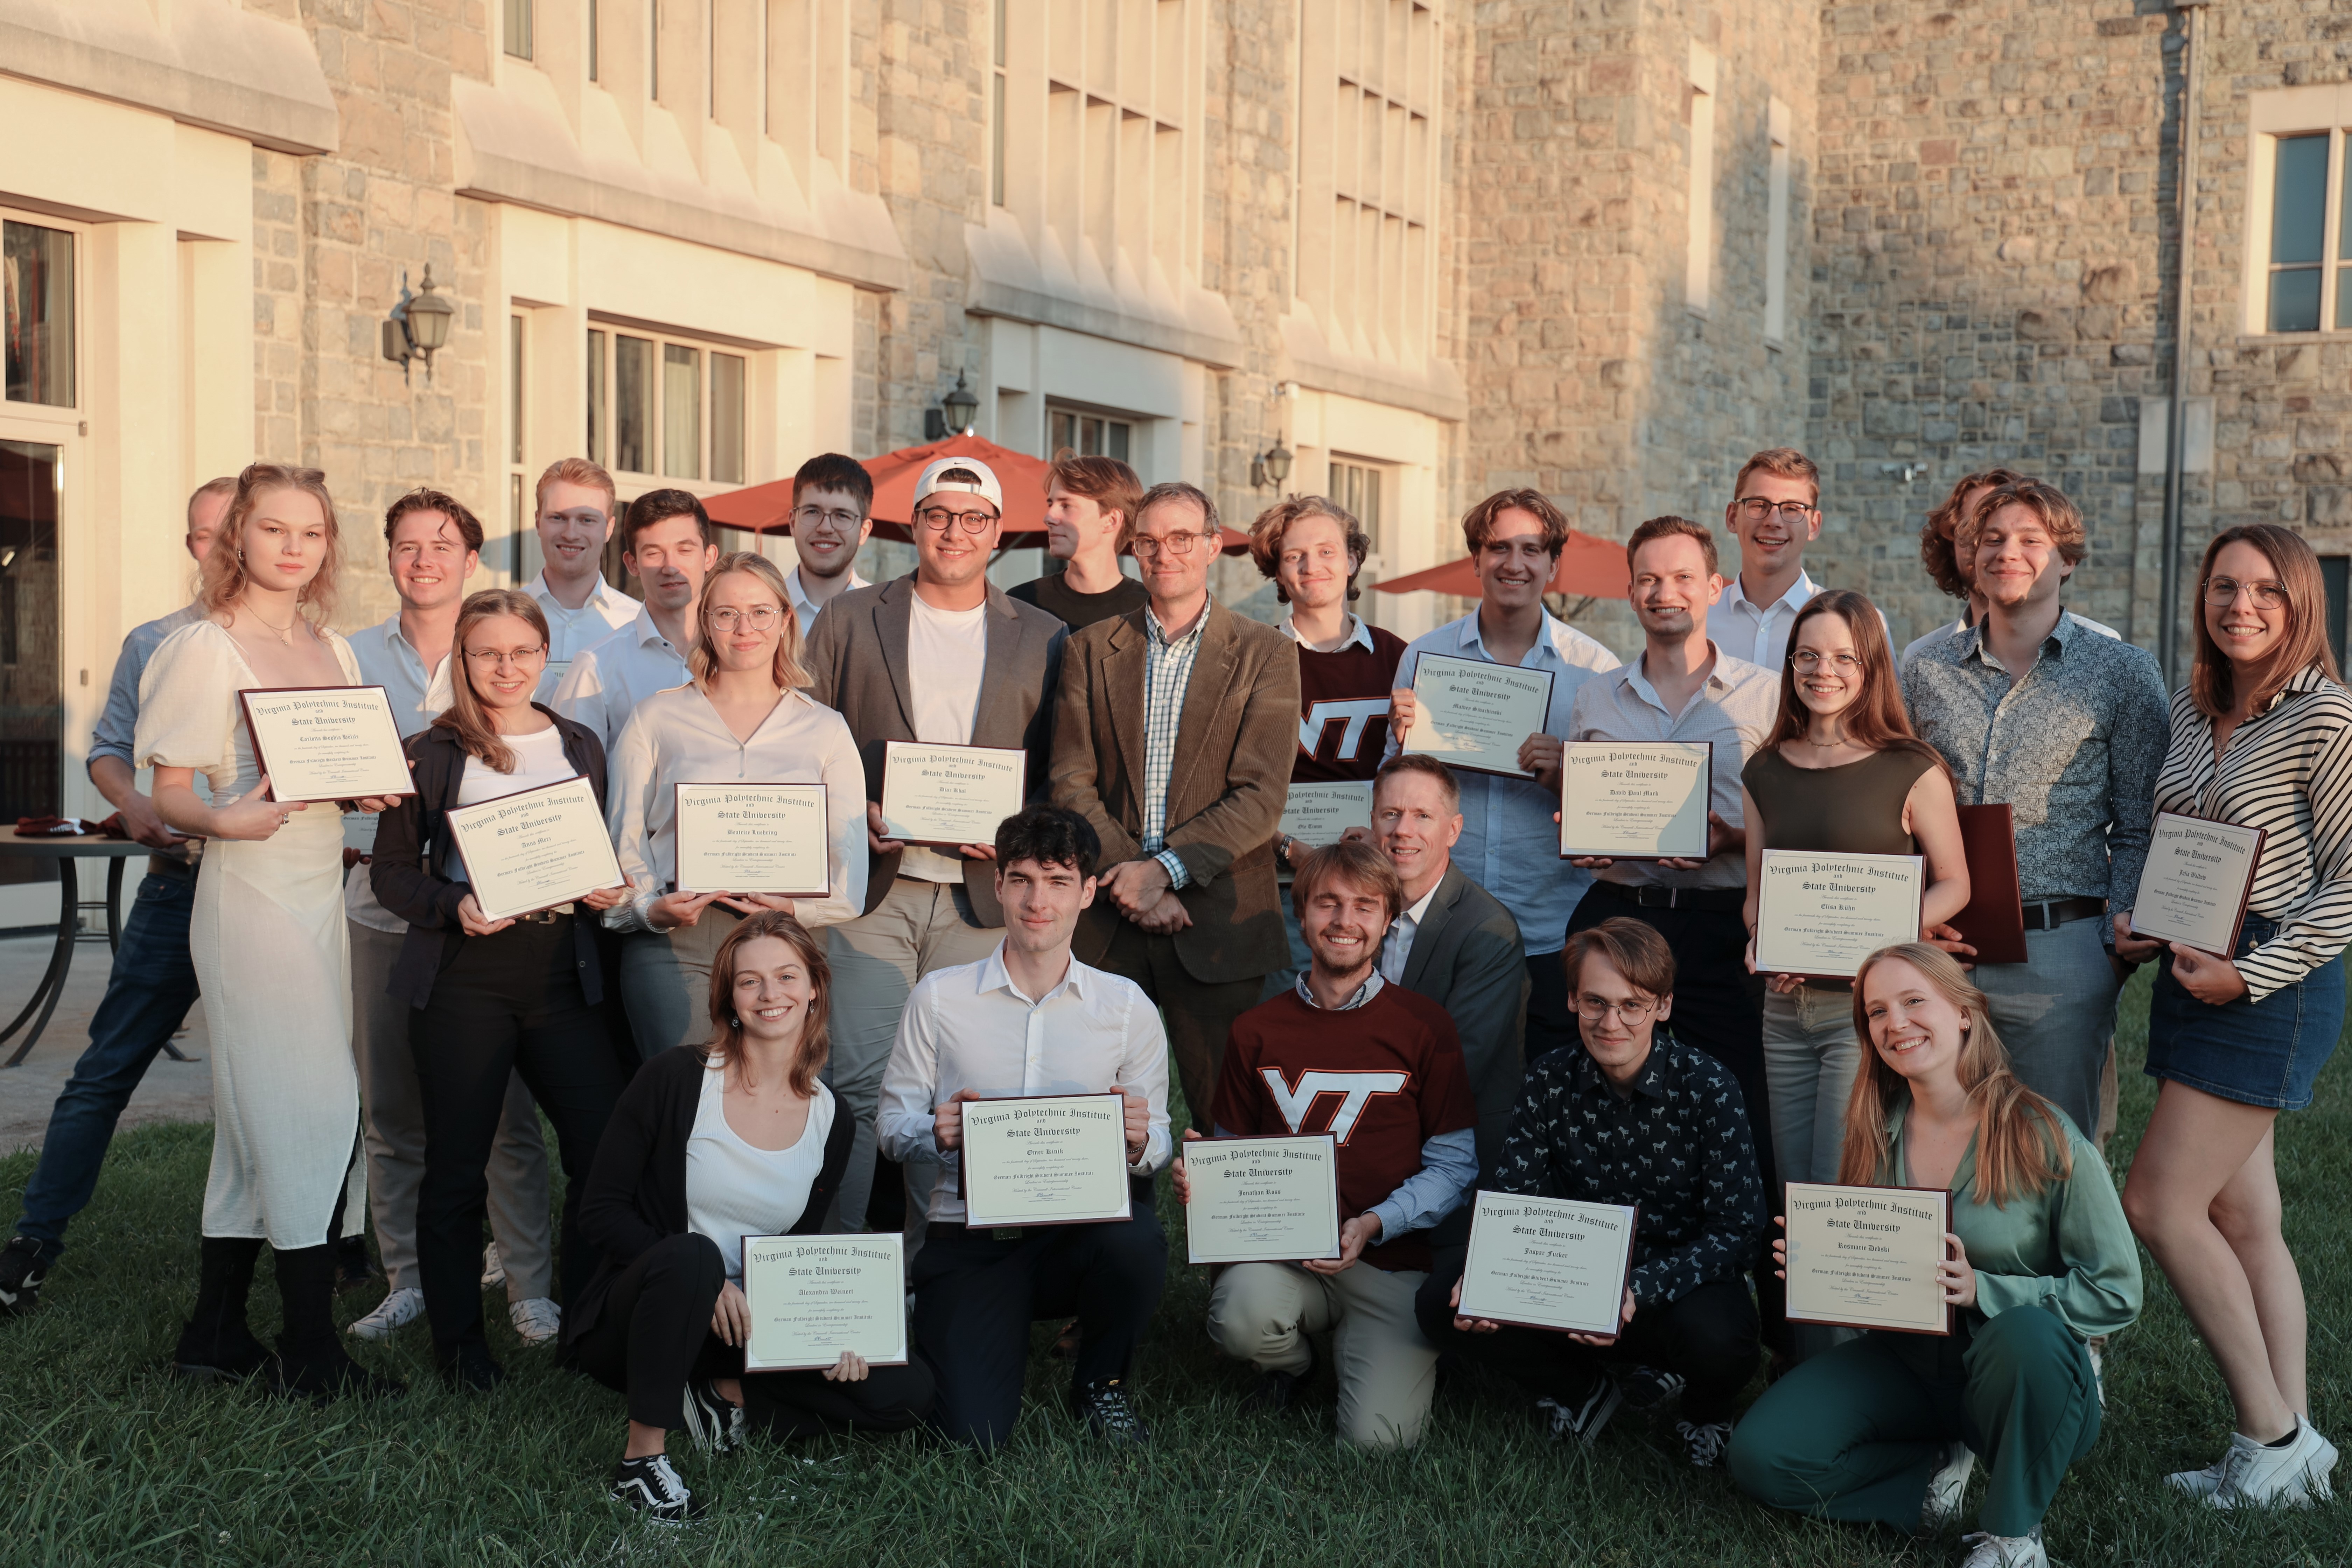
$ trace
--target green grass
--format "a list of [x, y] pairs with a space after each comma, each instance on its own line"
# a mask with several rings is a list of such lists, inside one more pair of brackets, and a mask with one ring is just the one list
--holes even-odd
[[[1539, 1440], [1517, 1404], [1496, 1390], [1448, 1391], [1416, 1453], [1370, 1457], [1336, 1449], [1328, 1405], [1283, 1420], [1238, 1415], [1246, 1373], [1206, 1343], [1204, 1273], [1176, 1267], [1137, 1379], [1158, 1440], [1143, 1457], [1111, 1456], [1076, 1438], [1059, 1408], [1064, 1363], [1034, 1359], [1030, 1405], [1013, 1445], [989, 1463], [907, 1439], [828, 1439], [712, 1462], [684, 1451], [679, 1469], [715, 1506], [709, 1523], [683, 1537], [635, 1525], [600, 1498], [624, 1433], [621, 1398], [521, 1350], [492, 1313], [496, 1347], [514, 1376], [491, 1397], [456, 1397], [434, 1380], [422, 1324], [362, 1357], [407, 1374], [412, 1391], [398, 1401], [318, 1409], [177, 1384], [164, 1365], [191, 1293], [210, 1130], [163, 1126], [122, 1137], [38, 1315], [0, 1327], [0, 1562], [94, 1563], [779, 1563], [856, 1564], [1129, 1563], [1332, 1563], [1842, 1564], [1956, 1563], [1956, 1538], [1913, 1541], [1767, 1513], [1717, 1475], [1695, 1475], [1676, 1463], [1668, 1431], [1621, 1415], [1593, 1453]], [[2228, 1412], [2217, 1376], [2152, 1265], [2147, 1314], [2110, 1352], [2108, 1422], [2095, 1453], [2070, 1478], [2047, 1522], [2053, 1556], [2063, 1563], [2319, 1564], [2352, 1562], [2352, 1501], [2299, 1515], [2235, 1518], [2209, 1514], [2160, 1492], [2162, 1472], [2209, 1461], [2227, 1437]], [[2280, 1124], [2288, 1226], [2312, 1304], [2315, 1419], [2341, 1441], [2352, 1433], [2346, 1302], [2352, 1298], [2352, 1092], [2342, 1065], [2323, 1077], [2319, 1105]], [[2127, 1002], [2123, 1131], [2111, 1152], [2123, 1168], [2154, 1100], [2138, 1072], [2146, 982]], [[14, 1203], [32, 1166], [24, 1154], [0, 1163], [0, 1202]], [[271, 1333], [275, 1298], [264, 1263], [255, 1327]]]

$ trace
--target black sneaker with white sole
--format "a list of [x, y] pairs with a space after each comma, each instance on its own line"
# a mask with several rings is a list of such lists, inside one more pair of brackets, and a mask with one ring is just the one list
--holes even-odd
[[728, 1454], [741, 1447], [744, 1438], [745, 1416], [741, 1407], [726, 1400], [710, 1382], [699, 1381], [688, 1384], [683, 1398], [683, 1424], [697, 1447], [707, 1454]]
[[1537, 1400], [1538, 1417], [1546, 1424], [1549, 1436], [1556, 1441], [1573, 1436], [1586, 1445], [1591, 1445], [1625, 1399], [1613, 1379], [1600, 1374], [1587, 1394], [1567, 1401], [1547, 1397]]
[[1150, 1443], [1150, 1429], [1137, 1412], [1122, 1379], [1112, 1378], [1081, 1385], [1074, 1390], [1074, 1401], [1089, 1431], [1095, 1436], [1138, 1447]]
[[0, 1316], [21, 1316], [37, 1309], [48, 1269], [37, 1243], [27, 1237], [16, 1236], [0, 1251]]
[[1663, 1405], [1684, 1391], [1686, 1382], [1681, 1375], [1666, 1370], [1645, 1365], [1637, 1365], [1616, 1378], [1626, 1407], [1640, 1412], [1647, 1412]]
[[1255, 1384], [1244, 1401], [1244, 1411], [1252, 1414], [1278, 1415], [1287, 1411], [1297, 1403], [1302, 1391], [1316, 1376], [1320, 1358], [1312, 1337], [1307, 1336], [1306, 1342], [1309, 1357], [1307, 1366], [1297, 1372], [1266, 1371], [1260, 1373]]
[[607, 1496], [629, 1505], [649, 1522], [669, 1525], [688, 1525], [698, 1521], [705, 1511], [677, 1476], [665, 1453], [620, 1462], [613, 1472]]

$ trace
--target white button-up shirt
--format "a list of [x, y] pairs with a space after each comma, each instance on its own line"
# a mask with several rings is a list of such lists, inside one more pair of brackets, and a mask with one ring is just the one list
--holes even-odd
[[1726, 585], [1717, 604], [1708, 608], [1706, 628], [1709, 638], [1734, 658], [1775, 672], [1781, 668], [1794, 616], [1820, 589], [1801, 568], [1795, 581], [1780, 597], [1760, 605], [1749, 599], [1738, 574]]
[[981, 962], [936, 970], [915, 984], [905, 1005], [882, 1085], [877, 1124], [880, 1149], [892, 1160], [939, 1166], [927, 1216], [933, 1222], [963, 1222], [960, 1162], [943, 1160], [935, 1140], [935, 1108], [967, 1088], [983, 1098], [1132, 1091], [1149, 1101], [1149, 1132], [1141, 1157], [1129, 1166], [1131, 1175], [1150, 1175], [1170, 1158], [1167, 1050], [1159, 1011], [1137, 984], [1072, 959], [1063, 981], [1043, 997], [1031, 999], [1010, 978], [1001, 944]]
[[[1679, 711], [1671, 711], [1645, 675], [1646, 656], [1589, 683], [1578, 695], [1567, 738], [1578, 741], [1710, 743], [1710, 807], [1729, 827], [1742, 827], [1741, 775], [1747, 759], [1766, 741], [1779, 716], [1780, 676], [1733, 657], [1717, 647], [1708, 675]], [[1618, 860], [1598, 873], [1601, 879], [1627, 886], [1648, 885], [1696, 889], [1745, 887], [1744, 852], [1727, 849], [1695, 870], [1679, 870], [1643, 861]]]
[[1442, 874], [1414, 903], [1403, 910], [1391, 924], [1384, 940], [1377, 968], [1380, 977], [1388, 984], [1401, 984], [1419, 924], [1424, 917], [1444, 879]]
[[549, 623], [551, 637], [547, 668], [536, 694], [539, 701], [549, 702], [576, 656], [630, 623], [642, 607], [641, 603], [597, 576], [587, 598], [577, 611], [565, 606], [553, 595], [543, 570], [524, 589], [539, 604]]
[[[1351, 612], [1347, 615], [1348, 634], [1338, 647], [1328, 651], [1340, 652], [1352, 646], [1360, 646], [1367, 651], [1374, 651], [1374, 646], [1368, 626], [1360, 617]], [[1286, 613], [1278, 625], [1278, 629], [1286, 636], [1307, 647], [1295, 626], [1292, 614]]]
[[[1517, 919], [1531, 956], [1561, 951], [1569, 918], [1591, 879], [1590, 874], [1557, 858], [1558, 831], [1554, 794], [1535, 781], [1462, 770], [1457, 773], [1465, 826], [1451, 856], [1468, 876], [1501, 901]], [[1541, 632], [1518, 668], [1549, 670], [1553, 676], [1545, 734], [1566, 738], [1577, 692], [1598, 673], [1618, 668], [1619, 660], [1605, 647], [1545, 611]], [[1397, 685], [1411, 687], [1422, 652], [1493, 662], [1480, 638], [1476, 611], [1410, 642], [1398, 666]], [[1386, 754], [1397, 755], [1402, 742], [1392, 730]]]
[[690, 679], [684, 648], [674, 647], [658, 630], [648, 609], [641, 606], [627, 625], [576, 655], [549, 704], [560, 715], [583, 724], [598, 735], [609, 757], [635, 707], [655, 693], [683, 685]]
[[645, 907], [676, 885], [676, 787], [678, 783], [823, 784], [825, 787], [832, 891], [824, 900], [796, 899], [794, 916], [810, 928], [854, 919], [863, 911], [866, 893], [866, 779], [855, 741], [842, 716], [799, 691], [786, 692], [748, 741], [738, 741], [698, 686], [690, 684], [653, 694], [639, 704], [623, 729], [609, 759], [608, 819], [620, 866], [636, 895], [604, 916], [608, 928], [646, 930]]
[[[351, 635], [349, 642], [360, 668], [362, 683], [383, 687], [404, 741], [424, 730], [452, 704], [451, 685], [458, 661], [455, 649], [429, 672], [419, 654], [401, 632], [398, 613], [383, 622]], [[362, 925], [389, 933], [405, 933], [407, 923], [383, 908], [373, 894], [367, 867], [360, 864], [347, 872], [345, 894], [346, 917]], [[371, 853], [378, 823], [376, 815], [353, 812], [343, 816], [346, 847]]]
[[[784, 576], [790, 603], [797, 619], [800, 633], [804, 638], [810, 635], [815, 620], [823, 612], [823, 606], [814, 603], [806, 595], [800, 568], [796, 563]], [[853, 566], [848, 574], [847, 583], [842, 592], [850, 592], [871, 585], [868, 581], [859, 576]]]

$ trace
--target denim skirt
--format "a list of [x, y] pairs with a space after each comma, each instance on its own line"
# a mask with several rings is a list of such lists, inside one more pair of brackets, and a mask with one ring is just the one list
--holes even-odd
[[[2256, 1003], [2244, 996], [2218, 1006], [2197, 1001], [2174, 978], [2169, 954], [2160, 959], [2150, 1011], [2146, 1073], [2237, 1102], [2297, 1111], [2311, 1104], [2315, 1077], [2336, 1047], [2345, 1018], [2347, 982], [2341, 955]], [[2248, 914], [2235, 955], [2242, 957], [2276, 933], [2277, 922]]]

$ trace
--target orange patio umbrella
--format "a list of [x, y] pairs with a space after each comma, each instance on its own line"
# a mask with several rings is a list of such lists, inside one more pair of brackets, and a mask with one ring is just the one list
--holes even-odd
[[[1578, 597], [1624, 598], [1630, 590], [1630, 569], [1622, 542], [1601, 539], [1571, 529], [1546, 591]], [[1373, 584], [1376, 590], [1392, 595], [1424, 590], [1472, 598], [1484, 596], [1472, 559], [1465, 559]]]

